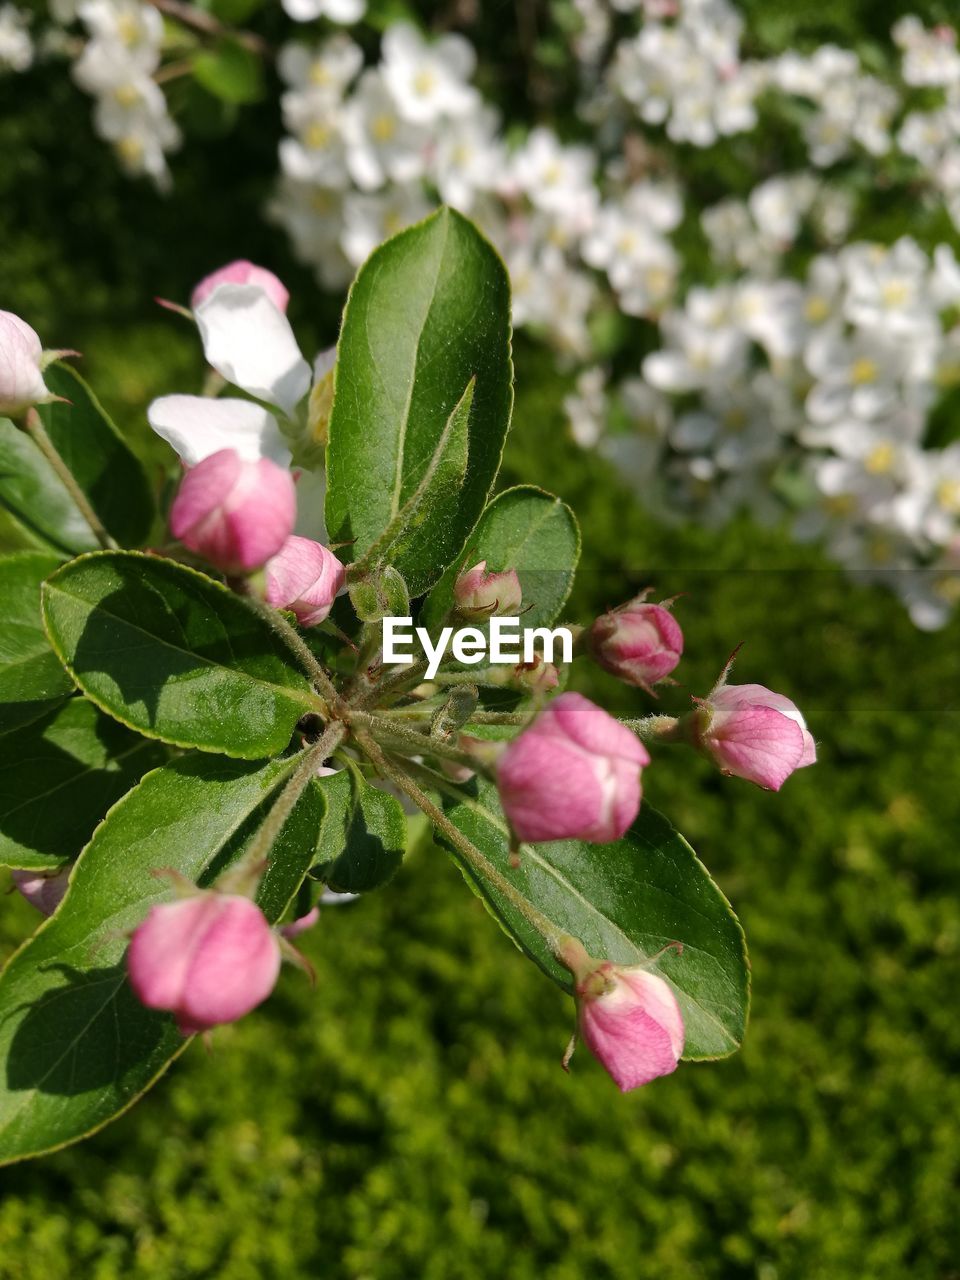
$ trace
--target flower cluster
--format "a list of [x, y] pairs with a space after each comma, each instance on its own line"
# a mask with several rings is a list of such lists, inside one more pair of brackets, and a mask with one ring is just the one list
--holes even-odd
[[[817, 746], [793, 701], [758, 684], [729, 684], [730, 660], [713, 689], [681, 712], [621, 721], [578, 692], [560, 691], [564, 666], [581, 657], [650, 696], [671, 680], [685, 652], [685, 637], [670, 600], [653, 603], [644, 592], [569, 635], [561, 665], [539, 629], [541, 650], [502, 672], [465, 670], [470, 659], [442, 653], [450, 622], [482, 623], [538, 605], [514, 546], [499, 567], [467, 561], [449, 574], [449, 603], [423, 633], [438, 637], [434, 663], [398, 662], [385, 642], [390, 601], [410, 609], [406, 583], [393, 562], [361, 556], [346, 567], [326, 544], [317, 497], [325, 485], [322, 447], [332, 356], [306, 361], [287, 317], [288, 291], [275, 274], [239, 260], [198, 282], [188, 308], [164, 303], [195, 325], [212, 372], [205, 396], [168, 395], [148, 406], [148, 422], [177, 453], [183, 472], [167, 513], [171, 541], [139, 558], [142, 577], [163, 557], [166, 574], [184, 574], [192, 593], [205, 572], [221, 578], [217, 599], [232, 590], [250, 603], [239, 612], [303, 663], [313, 682], [290, 724], [300, 754], [284, 734], [276, 764], [285, 779], [266, 817], [215, 883], [201, 887], [171, 868], [152, 868], [174, 890], [174, 900], [157, 900], [131, 930], [126, 962], [131, 988], [143, 1006], [172, 1014], [182, 1035], [201, 1033], [244, 1016], [271, 995], [284, 957], [305, 965], [290, 940], [315, 923], [328, 894], [310, 887], [300, 866], [294, 920], [280, 925], [264, 913], [257, 896], [285, 823], [309, 786], [343, 772], [351, 787], [340, 854], [357, 826], [366, 863], [392, 836], [366, 780], [417, 805], [472, 870], [513, 907], [572, 978], [578, 1034], [623, 1091], [673, 1072], [685, 1048], [684, 990], [658, 962], [665, 952], [684, 950], [679, 939], [651, 955], [637, 944], [634, 964], [593, 955], [553, 919], [452, 822], [422, 788], [473, 804], [481, 783], [511, 865], [519, 869], [526, 845], [568, 841], [613, 845], [629, 839], [642, 814], [644, 774], [661, 748], [677, 743], [701, 753], [721, 772], [776, 792], [795, 771], [814, 764]], [[43, 446], [95, 530], [96, 515], [41, 423], [36, 407], [52, 399], [42, 377], [47, 359], [37, 335], [17, 316], [0, 312], [0, 406]], [[69, 908], [76, 877], [68, 864], [13, 877], [19, 893], [47, 916]], [[495, 693], [512, 692], [511, 711], [490, 711], [481, 702], [480, 684]], [[107, 551], [73, 563], [131, 562], [103, 530]], [[313, 521], [312, 536], [298, 522], [298, 493], [312, 487], [301, 513]], [[378, 816], [373, 840], [363, 834], [365, 802]], [[184, 621], [173, 613], [184, 660], [191, 644]], [[218, 719], [231, 713], [229, 696], [211, 696]], [[199, 679], [215, 664], [204, 645]], [[297, 629], [316, 629], [311, 647]]]
[[132, 175], [148, 175], [162, 191], [171, 183], [165, 156], [180, 145], [180, 132], [168, 112], [166, 96], [154, 77], [160, 65], [164, 31], [163, 20], [158, 10], [137, 0], [80, 0], [75, 11], [89, 37], [72, 69], [77, 85], [95, 99], [94, 124], [98, 134], [113, 146], [123, 168]]
[[[277, 52], [284, 136], [279, 145], [280, 179], [267, 211], [326, 288], [341, 290], [375, 245], [444, 201], [471, 215], [501, 252], [512, 278], [514, 321], [561, 351], [574, 383], [566, 402], [574, 437], [585, 447], [599, 447], [664, 515], [719, 523], [741, 507], [769, 520], [784, 520], [798, 501], [806, 508], [794, 522], [798, 537], [821, 536], [839, 563], [889, 580], [921, 627], [942, 625], [956, 600], [960, 526], [955, 490], [956, 448], [931, 445], [927, 425], [957, 381], [956, 265], [942, 226], [960, 227], [960, 53], [954, 28], [904, 16], [893, 26], [889, 48], [864, 54], [833, 44], [744, 56], [742, 44], [763, 48], [731, 0], [575, 0], [581, 26], [574, 43], [583, 93], [570, 107], [573, 143], [543, 123], [522, 134], [500, 117], [476, 88], [473, 45], [460, 33], [429, 38], [404, 21], [386, 25], [372, 63], [346, 31], [316, 39], [309, 28]], [[95, 123], [129, 170], [167, 183], [166, 156], [179, 142], [162, 85], [182, 64], [161, 64], [161, 54], [178, 47], [154, 6], [135, 0], [58, 0], [56, 17], [79, 20], [88, 36], [73, 69], [78, 83], [97, 98]], [[864, 182], [908, 198], [918, 217], [912, 240], [878, 244]], [[284, 11], [297, 23], [362, 21], [364, 0], [285, 0]], [[0, 9], [0, 65], [26, 66], [31, 43], [17, 9]], [[722, 156], [734, 138], [741, 177], [695, 184], [697, 150]], [[749, 185], [789, 137], [790, 168]], [[638, 322], [620, 326], [611, 350], [610, 319], [617, 312]]]

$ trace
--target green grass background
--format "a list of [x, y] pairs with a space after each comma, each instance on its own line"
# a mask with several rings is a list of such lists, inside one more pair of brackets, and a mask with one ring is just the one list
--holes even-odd
[[[584, 560], [570, 614], [582, 621], [641, 586], [686, 594], [676, 609], [688, 637], [681, 687], [661, 699], [667, 711], [708, 688], [732, 647], [745, 640], [737, 678], [764, 681], [799, 701], [819, 742], [820, 760], [774, 796], [720, 777], [678, 749], [661, 752], [647, 775], [647, 794], [688, 836], [741, 915], [753, 957], [754, 1007], [744, 1051], [723, 1063], [690, 1066], [625, 1099], [583, 1052], [567, 1078], [558, 1065], [573, 1019], [569, 1002], [511, 947], [441, 853], [421, 841], [391, 888], [325, 916], [303, 943], [319, 974], [316, 990], [290, 970], [262, 1011], [217, 1033], [211, 1054], [197, 1043], [135, 1111], [82, 1145], [0, 1173], [1, 1280], [213, 1280], [409, 1280], [655, 1280], [958, 1280], [960, 1276], [960, 907], [958, 901], [960, 670], [957, 623], [935, 636], [917, 633], [891, 596], [838, 574], [816, 553], [742, 520], [723, 532], [660, 529], [623, 495], [609, 469], [568, 442], [559, 403], [567, 383], [548, 357], [519, 342], [516, 420], [502, 479], [542, 483], [571, 501], [584, 529]], [[88, 102], [62, 82], [39, 74], [0, 83], [0, 304], [34, 322], [47, 344], [82, 348], [82, 368], [153, 466], [164, 458], [143, 429], [143, 407], [151, 395], [194, 387], [202, 370], [189, 329], [151, 306], [154, 294], [184, 299], [197, 276], [239, 254], [268, 263], [294, 284], [294, 319], [307, 349], [335, 338], [337, 304], [321, 298], [258, 213], [272, 168], [270, 106], [253, 109], [241, 139], [207, 138], [177, 162], [177, 191], [168, 201], [120, 177], [108, 152], [90, 137]], [[626, 714], [648, 709], [643, 696], [587, 669], [575, 685]], [[15, 896], [5, 899], [0, 934], [6, 952], [35, 924], [35, 915]], [[883, 6], [840, 6], [844, 31], [865, 32]], [[793, 3], [777, 13], [800, 23], [808, 7]]]

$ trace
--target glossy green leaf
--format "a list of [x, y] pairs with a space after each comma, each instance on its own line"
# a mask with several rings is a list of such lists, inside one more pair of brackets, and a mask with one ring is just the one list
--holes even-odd
[[407, 839], [407, 826], [404, 811], [395, 797], [369, 784], [358, 774], [350, 770], [344, 770], [317, 780], [326, 798], [326, 810], [317, 845], [318, 863], [310, 872], [336, 892], [361, 893], [380, 887], [394, 875], [402, 861]]
[[421, 616], [421, 625], [436, 626], [454, 603], [454, 584], [461, 570], [485, 560], [489, 572], [515, 569], [519, 575], [523, 592], [523, 624], [525, 628], [550, 625], [556, 620], [570, 593], [580, 550], [580, 536], [577, 522], [570, 508], [556, 497], [533, 486], [519, 486], [500, 493], [485, 509], [467, 541], [463, 556], [449, 567], [425, 600]]
[[61, 703], [73, 690], [73, 683], [50, 646], [42, 626], [40, 593], [43, 580], [57, 570], [61, 562], [56, 556], [40, 552], [23, 552], [0, 559], [0, 599], [3, 615], [0, 625], [0, 735], [33, 721]]
[[0, 736], [0, 865], [49, 871], [76, 857], [109, 807], [136, 783], [144, 773], [162, 763], [167, 753], [159, 743], [135, 734], [103, 714], [85, 698], [76, 697], [17, 732]]
[[106, 528], [121, 545], [139, 546], [149, 536], [155, 513], [153, 494], [143, 467], [88, 386], [74, 368], [56, 362], [45, 371], [44, 378], [51, 391], [70, 402], [41, 406], [39, 412], [49, 436]]
[[69, 494], [33, 441], [9, 419], [0, 418], [0, 503], [29, 541], [38, 546], [69, 555], [96, 549], [98, 542]]
[[253, 607], [210, 578], [168, 560], [131, 552], [102, 552], [70, 562], [43, 585], [43, 617], [52, 645], [86, 695], [106, 712], [143, 733], [173, 744], [249, 759], [263, 758], [286, 750], [299, 717], [317, 709], [317, 699], [288, 649]]
[[[579, 939], [593, 956], [628, 966], [650, 960], [671, 943], [682, 942], [684, 951], [667, 950], [655, 960], [656, 971], [674, 987], [686, 1027], [685, 1059], [724, 1057], [738, 1048], [744, 1035], [749, 1005], [749, 971], [743, 931], [726, 900], [688, 844], [663, 816], [644, 803], [635, 824], [623, 839], [603, 845], [572, 840], [522, 846], [519, 869], [510, 868], [507, 828], [492, 784], [474, 782], [462, 790], [462, 798], [445, 801], [448, 816], [527, 900], [559, 929]], [[560, 986], [570, 991], [570, 975], [515, 906], [493, 884], [472, 872], [451, 846], [452, 853], [508, 934]]]
[[[0, 978], [0, 1163], [46, 1152], [85, 1136], [123, 1112], [152, 1084], [185, 1044], [170, 1015], [147, 1010], [138, 1003], [127, 982], [124, 960], [128, 933], [143, 920], [152, 905], [173, 899], [169, 884], [152, 872], [170, 866], [206, 887], [242, 854], [263, 819], [272, 795], [290, 771], [290, 760], [258, 765], [193, 755], [150, 773], [113, 808], [75, 864], [66, 898], [57, 911], [15, 955]], [[257, 899], [270, 920], [278, 919], [295, 893], [312, 858], [323, 809], [323, 794], [313, 785], [304, 794], [282, 830]]]
[[512, 404], [512, 368], [510, 354], [509, 286], [505, 269], [492, 247], [464, 217], [446, 208], [380, 246], [361, 270], [350, 292], [339, 342], [327, 456], [327, 524], [332, 542], [352, 544], [349, 553], [358, 560], [378, 539], [417, 490], [453, 412], [472, 378], [477, 380], [470, 413], [466, 474], [460, 486], [440, 486], [423, 502], [418, 523], [391, 558], [415, 597], [427, 589], [458, 553], [482, 510], [498, 469]]
[[355, 565], [355, 572], [366, 571], [371, 566], [393, 569], [390, 561], [403, 558], [418, 537], [421, 525], [442, 497], [453, 497], [458, 494], [467, 473], [469, 446], [469, 423], [475, 391], [475, 379], [471, 379], [459, 401], [452, 411], [436, 445], [433, 454], [414, 491], [405, 501], [382, 534], [364, 554], [360, 563]]

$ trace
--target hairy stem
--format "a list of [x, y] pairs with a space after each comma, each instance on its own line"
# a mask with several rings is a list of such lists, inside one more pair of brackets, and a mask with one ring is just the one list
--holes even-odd
[[427, 660], [423, 659], [411, 666], [405, 666], [398, 670], [394, 670], [372, 686], [370, 690], [358, 699], [358, 705], [367, 706], [373, 701], [379, 701], [388, 696], [401, 693], [407, 689], [421, 683], [428, 666]]
[[683, 722], [674, 717], [661, 714], [653, 714], [642, 718], [621, 720], [621, 724], [632, 730], [642, 741], [678, 742], [686, 739]]
[[37, 411], [31, 407], [25, 416], [24, 429], [44, 456], [61, 481], [102, 548], [110, 550], [117, 549], [117, 545], [100, 520], [77, 481], [46, 431]]
[[365, 731], [377, 741], [402, 754], [424, 754], [431, 755], [463, 765], [487, 776], [490, 768], [472, 754], [428, 734], [419, 732], [395, 721], [387, 721], [378, 716], [354, 709], [351, 713], [351, 724]]
[[241, 860], [221, 878], [220, 887], [229, 891], [240, 891], [257, 884], [271, 849], [316, 771], [332, 753], [346, 735], [346, 727], [342, 722], [334, 721], [327, 725], [320, 739], [303, 753], [297, 766], [278, 795], [264, 821]]
[[339, 694], [329, 675], [297, 631], [284, 619], [280, 612], [251, 594], [245, 594], [245, 598], [250, 605], [268, 624], [274, 632], [299, 660], [303, 668], [327, 703], [329, 710], [340, 709], [343, 704]]
[[529, 723], [532, 718], [530, 714], [519, 713], [475, 711], [471, 715], [467, 724], [488, 725], [503, 725], [524, 726]]
[[414, 802], [463, 858], [476, 874], [482, 876], [498, 890], [545, 940], [556, 952], [566, 936], [522, 895], [511, 882], [447, 817], [404, 771], [393, 766], [372, 738], [363, 730], [357, 729], [356, 736], [359, 744], [379, 770]]

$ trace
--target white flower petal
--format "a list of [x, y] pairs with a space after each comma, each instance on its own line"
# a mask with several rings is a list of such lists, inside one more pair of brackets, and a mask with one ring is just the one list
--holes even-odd
[[225, 378], [257, 398], [276, 405], [289, 415], [309, 389], [312, 371], [300, 351], [287, 318], [259, 286], [222, 284], [194, 310], [207, 360]]
[[234, 399], [216, 399], [183, 395], [171, 395], [154, 400], [146, 412], [152, 429], [174, 448], [186, 466], [194, 466], [210, 455], [226, 448], [234, 448], [244, 460], [253, 461], [266, 457], [282, 466], [290, 466], [291, 454], [281, 435], [275, 418], [264, 408], [249, 401]]

